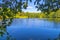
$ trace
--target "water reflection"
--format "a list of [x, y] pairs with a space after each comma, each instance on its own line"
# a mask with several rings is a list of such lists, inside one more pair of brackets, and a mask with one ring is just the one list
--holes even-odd
[[[0, 26], [0, 40], [17, 40], [13, 37], [12, 38], [12, 34], [11, 36], [7, 31], [7, 26], [10, 26], [12, 22], [13, 19], [6, 19], [2, 21], [1, 19]], [[5, 36], [4, 37], [4, 35], [5, 35]], [[6, 39], [4, 39], [4, 38], [5, 38]]]
[[[54, 40], [60, 40], [60, 35], [59, 33], [58, 37], [53, 39]], [[49, 37], [48, 40], [51, 40]]]
[[[17, 40], [19, 38], [20, 39], [21, 38], [21, 40], [40, 40], [40, 38], [42, 38], [43, 37], [44, 40], [44, 37], [43, 36], [45, 35], [45, 37], [47, 37], [47, 39], [46, 40], [60, 40], [60, 34], [58, 34], [59, 29], [58, 29], [60, 26], [59, 24], [60, 24], [60, 23], [53, 20], [48, 20], [48, 19], [14, 19], [14, 20], [11, 19], [7, 19], [2, 22], [2, 25], [0, 25], [0, 36], [1, 38], [5, 38], [4, 40], [6, 39], [6, 40]], [[53, 37], [54, 39], [52, 39], [52, 34], [53, 34]], [[57, 29], [57, 30], [53, 30], [53, 29]], [[52, 30], [50, 30], [50, 27]], [[57, 36], [56, 38], [54, 36]], [[3, 39], [0, 39], [0, 40], [3, 40]], [[8, 29], [6, 28], [9, 27]], [[47, 28], [46, 30], [45, 28]], [[57, 34], [59, 35], [57, 36]], [[34, 36], [32, 37], [32, 35]], [[14, 37], [16, 37], [15, 39]], [[10, 29], [10, 30], [7, 30]], [[17, 27], [15, 28], [15, 27]], [[42, 28], [44, 28], [42, 29]], [[12, 30], [12, 29], [14, 29]], [[15, 30], [13, 31], [13, 30]], [[51, 31], [49, 32], [49, 31]], [[15, 32], [13, 33], [13, 32]], [[55, 34], [55, 33], [57, 33]], [[6, 36], [4, 37], [4, 36]], [[12, 21], [13, 21], [13, 22]], [[0, 23], [1, 24], [1, 23]], [[17, 24], [16, 23], [17, 23]], [[29, 27], [29, 28], [28, 28]], [[44, 33], [45, 33], [45, 34]], [[45, 34], [46, 34], [46, 35]], [[51, 36], [50, 36], [51, 35]], [[6, 37], [6, 38], [5, 38]], [[37, 37], [38, 37], [38, 38]], [[51, 37], [51, 38], [50, 37]], [[36, 39], [37, 38], [37, 39]]]
[[[4, 39], [5, 40], [15, 40], [15, 38], [14, 38], [8, 33], [6, 28], [4, 27], [0, 27], [0, 37], [2, 38], [5, 34], [6, 39]], [[1, 39], [0, 40], [3, 40], [3, 39]]]
[[49, 21], [53, 21], [57, 23], [60, 23], [60, 18], [50, 18], [46, 19]]
[[54, 23], [54, 28], [60, 28], [60, 18], [48, 18], [47, 20]]

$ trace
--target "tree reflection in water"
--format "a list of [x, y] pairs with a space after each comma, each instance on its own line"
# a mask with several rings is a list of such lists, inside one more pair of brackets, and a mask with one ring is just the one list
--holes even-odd
[[6, 35], [6, 40], [17, 40], [15, 38], [10, 35], [7, 31], [7, 26], [11, 25], [13, 19], [7, 19], [0, 22], [1, 25], [0, 26], [0, 37], [4, 37], [2, 36]]

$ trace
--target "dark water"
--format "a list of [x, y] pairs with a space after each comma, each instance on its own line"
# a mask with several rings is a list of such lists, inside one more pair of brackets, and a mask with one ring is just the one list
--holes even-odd
[[53, 21], [49, 21], [45, 19], [14, 19], [11, 25], [6, 27], [7, 28], [4, 28], [0, 29], [4, 32], [0, 32], [0, 36], [1, 34], [0, 39], [1, 40], [48, 40], [49, 39], [53, 40], [59, 37], [60, 31], [60, 22], [56, 23], [58, 22]]

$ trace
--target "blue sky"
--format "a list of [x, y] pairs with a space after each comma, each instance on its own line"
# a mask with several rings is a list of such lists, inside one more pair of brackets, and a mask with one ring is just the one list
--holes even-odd
[[37, 7], [36, 9], [34, 3], [35, 0], [34, 0], [30, 3], [29, 1], [27, 9], [21, 9], [25, 12], [40, 12], [42, 11], [37, 11]]

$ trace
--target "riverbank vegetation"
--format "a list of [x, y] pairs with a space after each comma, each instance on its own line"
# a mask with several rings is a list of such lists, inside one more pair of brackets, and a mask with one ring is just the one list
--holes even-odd
[[[50, 12], [50, 14], [47, 14], [47, 12], [44, 13], [44, 12], [39, 12], [38, 14], [37, 12], [16, 12], [16, 14], [13, 13], [13, 11], [11, 11], [9, 8], [5, 9], [6, 11], [3, 11], [3, 9], [2, 8], [0, 8], [0, 12], [1, 14], [0, 14], [0, 18], [1, 20], [4, 20], [4, 17], [5, 19], [9, 19], [9, 18], [11, 19], [11, 18], [46, 18], [51, 21], [53, 20], [57, 22], [59, 22], [60, 21], [60, 10], [56, 11], [56, 12]], [[3, 11], [3, 12], [2, 12]]]
[[[10, 14], [11, 16], [10, 18], [12, 17], [14, 17], [14, 18], [60, 18], [60, 10], [58, 10], [57, 12], [50, 12], [50, 14], [44, 13], [42, 11], [41, 13], [35, 13], [33, 12], [33, 13], [30, 13], [30, 12], [18, 12], [15, 14], [12, 13], [12, 14]], [[9, 16], [6, 16], [7, 18], [9, 18]], [[8, 13], [9, 14], [9, 13]]]
[[[36, 11], [36, 13], [34, 12], [30, 13], [32, 12], [16, 12], [16, 14], [12, 13], [14, 12], [9, 9], [10, 8], [5, 9], [5, 10], [4, 12], [2, 8], [0, 8], [0, 19], [4, 18], [2, 17], [8, 18], [60, 18], [60, 10], [59, 10], [55, 12], [50, 12], [48, 15], [46, 11], [45, 13], [41, 12], [37, 13]], [[3, 12], [2, 13], [2, 11], [3, 11]], [[3, 15], [4, 16], [2, 16], [2, 15]]]

